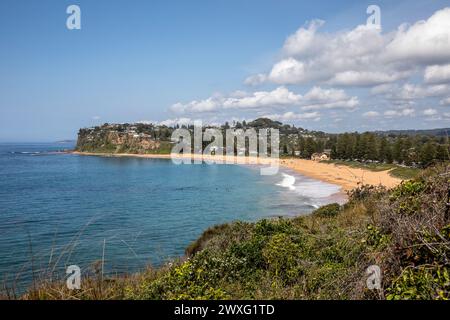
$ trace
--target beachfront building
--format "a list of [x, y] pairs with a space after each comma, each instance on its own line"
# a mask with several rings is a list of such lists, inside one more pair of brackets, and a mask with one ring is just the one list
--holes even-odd
[[325, 151], [321, 153], [316, 153], [312, 154], [311, 159], [311, 160], [316, 161], [324, 161], [331, 160], [330, 152], [327, 152]]

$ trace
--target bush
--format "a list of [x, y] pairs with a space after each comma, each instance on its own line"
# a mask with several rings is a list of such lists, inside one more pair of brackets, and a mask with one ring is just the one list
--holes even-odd
[[427, 267], [423, 266], [416, 269], [405, 269], [401, 276], [395, 281], [391, 287], [387, 290], [388, 294], [386, 298], [389, 300], [433, 300], [450, 300], [450, 273], [449, 268], [443, 268], [440, 266], [435, 266]]
[[314, 215], [322, 217], [335, 217], [340, 212], [341, 208], [339, 204], [335, 203], [334, 203], [324, 206], [323, 206], [314, 211], [313, 214]]
[[298, 276], [299, 271], [298, 266], [298, 262], [300, 255], [300, 246], [292, 241], [291, 237], [288, 234], [280, 233], [272, 236], [262, 252], [264, 258], [270, 272], [274, 275], [277, 280], [281, 280], [283, 282], [290, 282], [296, 279]]

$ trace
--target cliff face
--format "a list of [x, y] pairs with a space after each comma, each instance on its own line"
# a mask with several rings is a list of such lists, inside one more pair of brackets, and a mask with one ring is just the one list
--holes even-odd
[[161, 149], [163, 142], [153, 139], [149, 134], [143, 133], [139, 133], [132, 129], [122, 130], [117, 129], [115, 126], [103, 126], [94, 128], [82, 129], [79, 131], [76, 150], [82, 152], [97, 152], [120, 153], [160, 153], [164, 150]]

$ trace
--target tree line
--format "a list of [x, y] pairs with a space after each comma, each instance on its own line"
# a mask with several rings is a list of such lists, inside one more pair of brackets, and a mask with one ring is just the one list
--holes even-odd
[[408, 166], [414, 166], [416, 165], [427, 166], [437, 161], [444, 161], [449, 160], [449, 141], [448, 137], [438, 137], [418, 135], [414, 136], [387, 136], [369, 132], [364, 133], [354, 133], [330, 134], [322, 138], [300, 136], [294, 143], [286, 141], [282, 147], [283, 154], [291, 153], [295, 156], [295, 151], [299, 151], [302, 158], [310, 158], [313, 153], [329, 150], [332, 159], [362, 161], [362, 162], [373, 161], [388, 163], [396, 163]]

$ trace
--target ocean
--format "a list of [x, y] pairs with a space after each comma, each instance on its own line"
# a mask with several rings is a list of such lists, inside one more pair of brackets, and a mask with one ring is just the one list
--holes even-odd
[[158, 266], [172, 259], [182, 256], [186, 247], [209, 227], [219, 224], [240, 220], [249, 222], [272, 217], [308, 214], [321, 205], [344, 200], [337, 194], [339, 187], [299, 175], [283, 168], [276, 176], [261, 176], [258, 167], [241, 165], [175, 165], [168, 159], [122, 158], [72, 155], [58, 151], [74, 148], [73, 144], [54, 143], [50, 144], [0, 144], [0, 281], [13, 282], [19, 287], [29, 286], [33, 279], [46, 272], [62, 277], [66, 266], [75, 264], [87, 271], [93, 263], [103, 260], [105, 274], [137, 272], [149, 265]]

